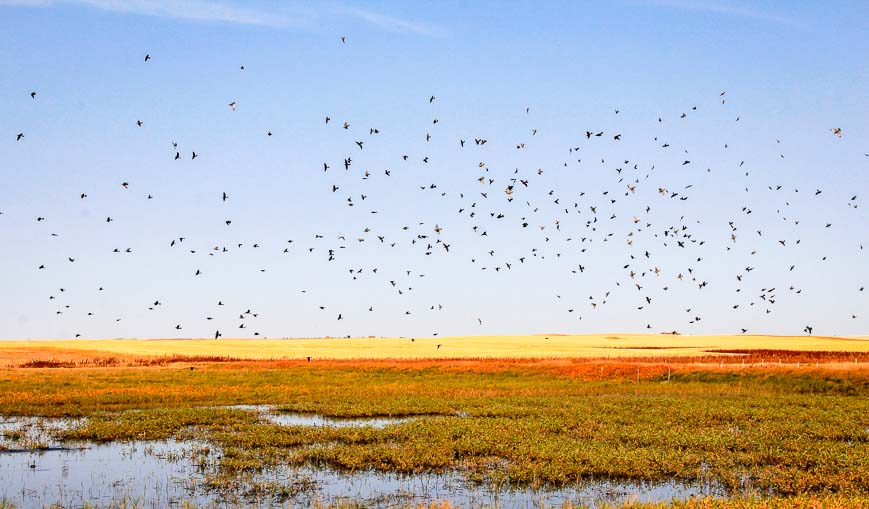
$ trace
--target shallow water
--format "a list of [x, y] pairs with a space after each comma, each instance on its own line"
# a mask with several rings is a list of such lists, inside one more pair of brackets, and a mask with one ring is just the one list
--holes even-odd
[[14, 417], [0, 418], [0, 452], [10, 453], [15, 452], [27, 452], [36, 447], [41, 449], [68, 448], [68, 445], [62, 444], [54, 439], [56, 432], [72, 429], [81, 426], [86, 420], [78, 418], [73, 419], [61, 418], [26, 417], [18, 416]]
[[316, 498], [296, 497], [297, 502], [305, 505], [318, 499], [327, 501], [354, 500], [378, 506], [409, 502], [422, 503], [446, 500], [459, 507], [499, 506], [504, 507], [529, 508], [559, 506], [566, 502], [594, 505], [602, 501], [613, 502], [632, 500], [655, 502], [668, 501], [674, 498], [682, 499], [697, 495], [715, 495], [710, 489], [675, 483], [643, 484], [592, 482], [580, 487], [536, 490], [528, 488], [512, 489], [508, 487], [495, 491], [485, 486], [466, 482], [460, 474], [421, 474], [407, 476], [378, 472], [344, 474], [328, 469], [308, 470], [308, 474], [321, 483]]
[[276, 424], [286, 426], [338, 427], [364, 427], [383, 428], [387, 426], [404, 423], [416, 419], [431, 416], [393, 417], [335, 418], [322, 416], [317, 414], [310, 414], [280, 411], [269, 405], [236, 405], [223, 408], [232, 408], [257, 412], [263, 419]]
[[38, 417], [16, 416], [0, 417], [0, 433], [14, 430], [22, 428], [32, 428], [47, 429], [66, 430], [74, 428], [79, 426], [87, 420], [80, 418], [56, 418]]
[[[232, 495], [209, 490], [204, 483], [209, 471], [214, 473], [220, 453], [213, 447], [207, 457], [196, 453], [208, 443], [163, 441], [101, 444], [79, 444], [80, 449], [57, 449], [11, 453], [0, 451], [0, 496], [22, 508], [38, 508], [56, 503], [73, 507], [88, 503], [104, 505], [123, 500], [138, 501], [140, 507], [155, 508], [174, 507], [185, 501], [220, 507], [237, 507], [240, 501]], [[295, 505], [307, 506], [314, 502], [328, 503], [343, 500], [353, 500], [377, 507], [389, 507], [397, 504], [448, 501], [458, 506], [475, 506], [526, 507], [557, 506], [565, 502], [593, 504], [602, 501], [614, 502], [633, 500], [654, 502], [700, 495], [717, 495], [709, 486], [674, 483], [642, 484], [603, 482], [591, 482], [579, 487], [559, 489], [534, 490], [526, 488], [493, 490], [486, 486], [466, 482], [460, 473], [403, 475], [372, 471], [340, 472], [333, 469], [309, 466], [300, 468], [282, 467], [266, 470], [254, 478], [255, 482], [276, 481], [284, 485], [306, 480], [309, 487], [286, 501]], [[48, 428], [34, 420], [16, 420], [18, 427], [23, 423], [36, 428]], [[309, 420], [292, 422], [324, 423], [332, 421], [318, 416], [306, 416]], [[245, 504], [269, 506], [272, 501], [248, 498]]]
[[124, 499], [145, 500], [148, 507], [168, 507], [188, 498], [185, 486], [195, 484], [196, 467], [187, 461], [168, 461], [161, 459], [162, 455], [180, 453], [184, 445], [173, 442], [93, 445], [83, 449], [38, 451], [18, 454], [0, 453], [0, 496], [23, 508], [39, 508], [57, 503], [67, 506], [80, 506], [86, 503], [104, 505]]

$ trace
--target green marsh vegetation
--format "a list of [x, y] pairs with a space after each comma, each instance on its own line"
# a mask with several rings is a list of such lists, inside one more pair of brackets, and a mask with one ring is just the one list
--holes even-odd
[[[816, 507], [812, 501], [836, 502], [830, 507], [861, 507], [869, 493], [869, 377], [866, 370], [803, 369], [727, 370], [643, 364], [614, 363], [546, 364], [486, 361], [454, 367], [447, 362], [410, 366], [400, 362], [318, 363], [222, 363], [155, 367], [0, 370], [0, 407], [4, 416], [86, 417], [81, 425], [53, 431], [53, 440], [97, 442], [174, 439], [202, 443], [196, 454], [213, 469], [208, 481], [219, 489], [274, 466], [322, 466], [345, 471], [370, 470], [401, 473], [460, 472], [466, 480], [500, 486], [560, 487], [594, 480], [709, 483], [746, 507]], [[271, 405], [276, 411], [310, 413], [331, 417], [420, 416], [382, 428], [364, 427], [279, 426], [253, 411], [233, 405]], [[301, 487], [264, 485], [257, 487], [272, 494]], [[683, 507], [721, 507], [709, 501]]]

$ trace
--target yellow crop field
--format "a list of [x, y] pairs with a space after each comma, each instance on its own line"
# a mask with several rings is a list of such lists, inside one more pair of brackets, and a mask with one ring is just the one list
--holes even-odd
[[739, 335], [600, 334], [580, 335], [541, 334], [534, 335], [472, 336], [400, 338], [315, 338], [293, 339], [123, 339], [101, 340], [28, 340], [0, 341], [0, 362], [37, 358], [72, 358], [110, 356], [135, 357], [170, 356], [217, 356], [244, 359], [359, 359], [438, 359], [461, 358], [599, 358], [656, 357], [725, 355], [715, 350], [776, 350], [842, 352], [869, 352], [869, 337], [843, 337]]

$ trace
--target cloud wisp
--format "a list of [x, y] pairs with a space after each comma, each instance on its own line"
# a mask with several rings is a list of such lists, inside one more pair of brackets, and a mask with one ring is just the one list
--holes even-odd
[[0, 0], [0, 5], [13, 5], [39, 7], [47, 7], [59, 5], [79, 5], [119, 13], [154, 16], [183, 20], [221, 22], [237, 24], [277, 27], [287, 27], [301, 24], [302, 18], [294, 18], [281, 13], [204, 0], [186, 0], [182, 1], [164, 0]]
[[[202, 0], [0, 0], [0, 6], [48, 7], [62, 5], [75, 5], [119, 13], [162, 17], [179, 20], [213, 22], [283, 28], [306, 25], [323, 14], [297, 7], [291, 13], [289, 9], [273, 9], [244, 6], [224, 1]], [[325, 11], [334, 15], [355, 18], [385, 30], [429, 36], [439, 36], [441, 31], [424, 24], [353, 7], [339, 6]]]
[[353, 16], [380, 27], [388, 30], [414, 33], [433, 37], [442, 35], [440, 31], [436, 29], [426, 25], [394, 17], [355, 8], [346, 9], [346, 13]]
[[718, 14], [770, 21], [777, 23], [794, 26], [799, 26], [798, 22], [791, 18], [770, 13], [760, 11], [750, 8], [732, 4], [723, 3], [700, 0], [652, 0], [644, 3], [647, 5], [692, 11]]

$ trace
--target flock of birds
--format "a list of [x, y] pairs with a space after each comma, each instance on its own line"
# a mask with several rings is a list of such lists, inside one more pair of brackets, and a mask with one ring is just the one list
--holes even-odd
[[[460, 189], [454, 191], [436, 183], [420, 186], [417, 192], [455, 199], [460, 203], [453, 216], [440, 218], [435, 222], [410, 222], [397, 233], [380, 230], [375, 223], [362, 231], [341, 234], [329, 239], [319, 234], [305, 247], [290, 239], [279, 248], [285, 254], [294, 249], [324, 257], [328, 262], [345, 262], [350, 246], [364, 243], [377, 249], [408, 248], [426, 256], [449, 255], [458, 243], [474, 238], [479, 254], [465, 261], [485, 271], [510, 272], [534, 262], [542, 263], [575, 256], [566, 277], [581, 275], [591, 269], [582, 257], [601, 242], [622, 243], [626, 258], [612, 261], [622, 275], [608, 287], [598, 290], [585, 301], [566, 305], [563, 310], [579, 318], [606, 305], [613, 292], [635, 292], [636, 310], [643, 310], [657, 299], [665, 299], [671, 285], [690, 284], [701, 293], [709, 286], [700, 248], [711, 240], [695, 234], [692, 225], [701, 221], [684, 215], [671, 224], [656, 224], [654, 201], [635, 205], [636, 215], [624, 218], [611, 209], [620, 200], [635, 200], [641, 190], [652, 189], [657, 200], [686, 202], [691, 198], [692, 184], [675, 189], [654, 183], [655, 166], [624, 158], [600, 159], [600, 168], [611, 173], [611, 185], [605, 189], [583, 190], [548, 188], [547, 168], [501, 170], [485, 161], [490, 142], [485, 135], [454, 139], [456, 150], [479, 151], [480, 159]], [[321, 127], [353, 133], [354, 138], [339, 161], [325, 161], [310, 178], [320, 178], [341, 205], [352, 207], [372, 203], [369, 194], [340, 196], [342, 182], [327, 179], [337, 171], [366, 181], [391, 178], [393, 169], [357, 168], [356, 156], [375, 144], [382, 128], [365, 126], [361, 131], [348, 120], [335, 120], [323, 114]], [[758, 306], [770, 314], [783, 293], [799, 294], [803, 291], [794, 284], [786, 288], [764, 287], [741, 293], [755, 266], [734, 269], [737, 299], [731, 308]], [[538, 231], [542, 245], [528, 246], [524, 255], [506, 259], [486, 244], [490, 228], [507, 222], [519, 238], [523, 231]], [[728, 238], [719, 240], [727, 251], [740, 242], [782, 246], [781, 259], [787, 259], [787, 250], [801, 243], [800, 237], [778, 238], [776, 227], [743, 232], [738, 218], [728, 222]], [[339, 266], [351, 280], [384, 278], [378, 282], [403, 297], [413, 291], [412, 280], [426, 276], [412, 268], [398, 271], [405, 279], [385, 275], [381, 267]], [[603, 140], [612, 143], [622, 142], [622, 132], [583, 128], [577, 144], [565, 148], [564, 168], [599, 164], [584, 158], [585, 146]], [[213, 326], [213, 337], [261, 335], [254, 324], [260, 313], [247, 309], [223, 312], [222, 318], [236, 317], [232, 333]], [[259, 249], [264, 242], [228, 245], [217, 239], [205, 254], [212, 256], [243, 248]], [[803, 190], [783, 184], [767, 185], [769, 193], [788, 191], [820, 200], [826, 198], [822, 189]], [[424, 170], [432, 162], [431, 155], [393, 154], [395, 165], [419, 164]], [[693, 163], [687, 149], [674, 147], [655, 136], [651, 141], [661, 151], [681, 151], [678, 165], [690, 168]], [[510, 150], [523, 151], [538, 137], [538, 127], [528, 127], [526, 138], [509, 144]], [[194, 150], [183, 152], [173, 140], [170, 158], [196, 160], [200, 155]], [[434, 135], [441, 136], [439, 118], [432, 116], [429, 129], [420, 137], [428, 144]], [[545, 246], [557, 237], [564, 245], [575, 245], [571, 253], [549, 252]], [[681, 269], [665, 273], [666, 260], [674, 255], [689, 260]], [[859, 208], [860, 194], [835, 198], [850, 210]], [[691, 305], [685, 307], [686, 325], [698, 324], [702, 319]], [[777, 216], [799, 233], [800, 221], [777, 210]], [[185, 248], [186, 235], [166, 241], [167, 249]], [[215, 201], [226, 205], [234, 199], [231, 188], [214, 197]], [[57, 315], [74, 312], [68, 304], [50, 310]], [[699, 111], [693, 105], [677, 116], [681, 120]], [[190, 278], [207, 277], [201, 268], [191, 267]], [[51, 271], [51, 262], [35, 264], [35, 271]], [[728, 94], [720, 92], [713, 103], [725, 106]], [[463, 228], [469, 236], [451, 239], [450, 233]], [[233, 113], [240, 107], [237, 100], [229, 100], [226, 107]], [[112, 253], [132, 254], [131, 247], [116, 247]], [[439, 98], [429, 94], [421, 100], [435, 106]], [[426, 305], [429, 311], [443, 311], [444, 303]], [[153, 311], [164, 304], [156, 298], [146, 307]], [[334, 311], [334, 320], [346, 320], [346, 311]], [[27, 133], [20, 132], [15, 135], [17, 142], [27, 143]], [[120, 180], [118, 187], [129, 191], [134, 183]], [[744, 205], [740, 212], [744, 217], [752, 214], [752, 206]], [[176, 323], [166, 327], [183, 332], [186, 324]], [[800, 269], [797, 264], [784, 261], [790, 273]], [[812, 324], [800, 324], [804, 333], [813, 334]], [[842, 128], [831, 128], [831, 136], [843, 137]], [[77, 192], [78, 200], [88, 200], [88, 192]], [[50, 221], [42, 215], [35, 217], [37, 224]], [[32, 91], [29, 100], [39, 101], [38, 91]], [[366, 213], [375, 219], [380, 211], [369, 209]], [[216, 309], [224, 310], [224, 302], [216, 298]], [[524, 116], [531, 118], [531, 107], [523, 107]], [[65, 255], [65, 263], [76, 263], [76, 258]], [[738, 326], [734, 332], [749, 333], [748, 328]], [[54, 293], [46, 298], [52, 304], [59, 297]], [[232, 219], [221, 219], [227, 228], [232, 226]], [[78, 331], [74, 337], [85, 337], [88, 331]], [[146, 65], [153, 59], [149, 53], [143, 58]], [[483, 318], [477, 316], [475, 325], [483, 326]], [[329, 312], [326, 306], [318, 305], [319, 312]], [[200, 318], [211, 323], [215, 315]], [[136, 118], [136, 126], [143, 127], [144, 121]], [[265, 136], [273, 137], [272, 131], [264, 129]], [[366, 305], [368, 313], [374, 311], [374, 305]], [[661, 332], [648, 323], [647, 330]], [[110, 215], [103, 220], [108, 223], [115, 221]], [[147, 200], [156, 200], [154, 194], [148, 193]], [[857, 313], [848, 313], [850, 319], [857, 319]], [[626, 233], [616, 233], [618, 224]], [[335, 245], [322, 248], [327, 240]], [[823, 228], [833, 228], [830, 221]]]

